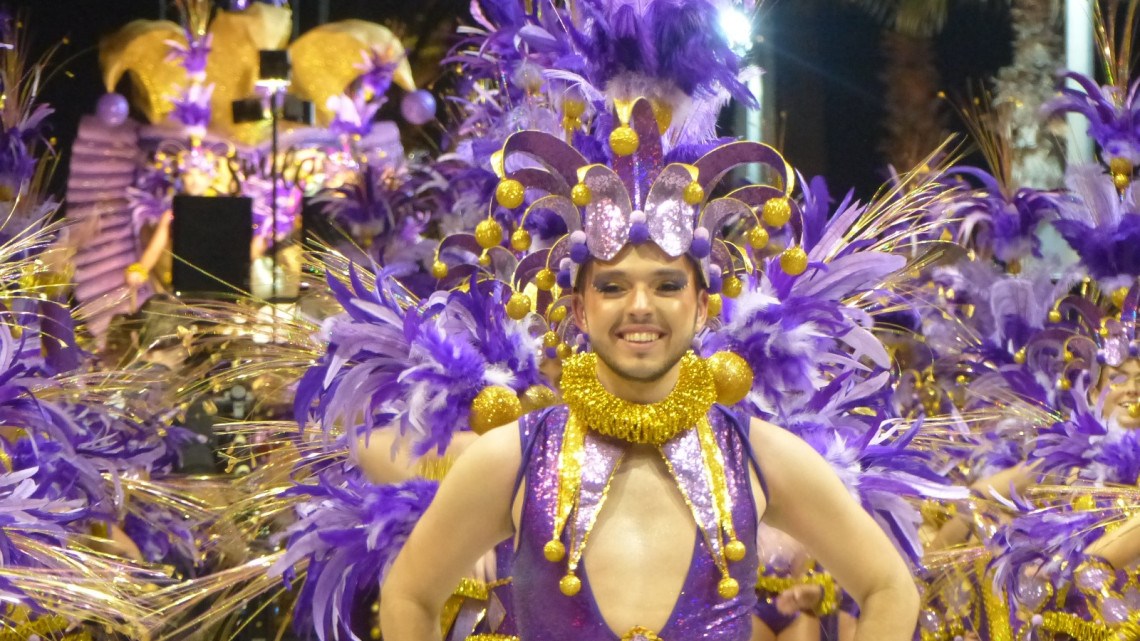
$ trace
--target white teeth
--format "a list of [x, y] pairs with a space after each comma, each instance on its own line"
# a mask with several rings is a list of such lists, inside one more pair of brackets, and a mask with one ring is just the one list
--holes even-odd
[[660, 336], [656, 333], [643, 332], [639, 333], [633, 333], [627, 334], [623, 337], [629, 342], [640, 343], [652, 342]]

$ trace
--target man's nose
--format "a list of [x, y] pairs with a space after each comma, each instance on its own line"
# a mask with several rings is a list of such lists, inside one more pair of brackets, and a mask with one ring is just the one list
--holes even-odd
[[652, 311], [651, 294], [647, 286], [636, 286], [633, 291], [630, 309], [631, 313], [639, 314], [640, 313], [646, 313]]

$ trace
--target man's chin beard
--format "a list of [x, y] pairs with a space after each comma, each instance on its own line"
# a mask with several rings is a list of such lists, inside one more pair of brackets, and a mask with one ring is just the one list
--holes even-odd
[[687, 349], [674, 356], [671, 354], [667, 362], [659, 368], [654, 370], [647, 374], [637, 373], [631, 372], [627, 369], [619, 365], [600, 351], [596, 351], [597, 356], [608, 368], [611, 371], [619, 377], [632, 382], [641, 383], [653, 383], [659, 381], [669, 373], [680, 361]]

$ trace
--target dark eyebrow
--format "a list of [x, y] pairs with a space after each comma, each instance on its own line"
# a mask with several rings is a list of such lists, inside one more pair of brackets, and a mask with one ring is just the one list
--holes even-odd
[[[595, 287], [602, 285], [611, 280], [626, 278], [627, 276], [626, 272], [622, 270], [609, 270], [595, 274], [593, 281]], [[688, 282], [688, 275], [684, 270], [672, 268], [664, 268], [653, 271], [652, 276], [656, 278], [672, 278]]]

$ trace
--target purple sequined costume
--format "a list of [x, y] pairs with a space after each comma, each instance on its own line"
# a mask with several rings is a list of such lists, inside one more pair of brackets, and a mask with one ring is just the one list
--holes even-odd
[[[595, 603], [584, 566], [577, 570], [583, 587], [573, 598], [561, 593], [559, 583], [566, 570], [565, 563], [551, 563], [544, 557], [543, 548], [553, 532], [553, 516], [557, 499], [558, 459], [568, 412], [565, 405], [524, 417], [519, 423], [523, 444], [522, 476], [526, 484], [517, 550], [514, 557], [512, 590], [519, 635], [523, 641], [617, 641], [620, 635], [609, 628]], [[657, 633], [663, 641], [748, 641], [757, 600], [755, 589], [758, 566], [756, 547], [757, 514], [748, 471], [750, 463], [760, 475], [748, 445], [745, 423], [719, 404], [710, 410], [709, 419], [725, 457], [725, 472], [734, 506], [733, 518], [738, 538], [748, 551], [742, 561], [728, 563], [730, 574], [740, 583], [739, 595], [727, 600], [720, 597], [717, 588], [721, 578], [703, 536], [697, 535], [690, 568], [681, 592], [665, 627]], [[570, 547], [564, 532], [563, 543]]]

